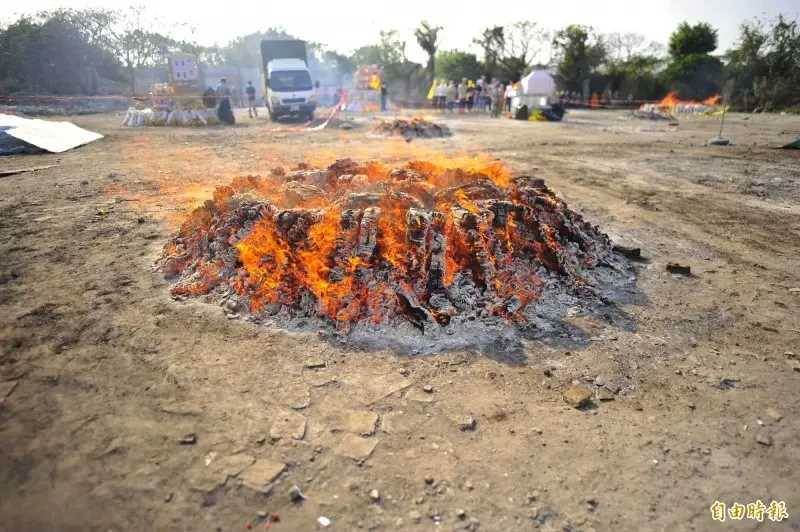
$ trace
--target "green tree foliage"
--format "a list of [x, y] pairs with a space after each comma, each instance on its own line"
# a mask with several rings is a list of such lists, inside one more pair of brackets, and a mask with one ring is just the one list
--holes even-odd
[[592, 77], [606, 58], [606, 50], [602, 39], [593, 32], [592, 28], [579, 25], [571, 25], [555, 33], [552, 44], [556, 55], [556, 79], [559, 86], [564, 90], [572, 92], [581, 93], [586, 83], [591, 81]]
[[717, 48], [718, 42], [718, 31], [706, 23], [699, 23], [693, 26], [683, 21], [671, 35], [669, 41], [669, 53], [674, 58], [682, 57], [699, 54], [708, 54], [712, 52]]
[[427, 21], [422, 21], [414, 34], [418, 44], [428, 55], [428, 59], [426, 69], [429, 79], [433, 78], [435, 70], [435, 64], [439, 33], [443, 28], [440, 26], [431, 26]]
[[733, 84], [732, 97], [734, 105], [749, 110], [756, 108], [771, 110], [800, 106], [800, 28], [797, 20], [791, 20], [780, 15], [774, 22], [755, 21], [746, 23], [741, 26], [739, 39], [735, 47], [727, 53], [728, 63], [726, 70]]
[[380, 31], [380, 39], [378, 44], [363, 46], [357, 49], [351, 56], [351, 60], [357, 65], [366, 65], [375, 64], [383, 66], [385, 68], [402, 63], [406, 61], [406, 43], [398, 38], [397, 31]]
[[400, 84], [404, 92], [409, 96], [415, 89], [418, 93], [423, 90], [425, 83], [421, 76], [422, 66], [408, 60], [406, 54], [406, 42], [399, 39], [396, 31], [380, 31], [380, 39], [378, 44], [360, 47], [351, 55], [350, 60], [357, 66], [377, 64], [383, 68], [385, 82], [392, 84]]
[[677, 30], [671, 35], [669, 42], [670, 61], [662, 77], [672, 90], [677, 90], [681, 98], [701, 99], [719, 93], [723, 67], [722, 62], [717, 58], [710, 55], [717, 47], [717, 31], [704, 22], [692, 26], [685, 22], [678, 26]]
[[110, 15], [108, 11], [88, 9], [84, 10], [72, 10], [63, 9], [50, 12], [42, 12], [30, 17], [23, 17], [0, 31], [0, 92], [30, 92], [60, 94], [91, 94], [96, 92], [99, 78], [118, 79], [120, 75], [118, 64], [108, 47], [111, 37], [106, 31]]
[[665, 88], [658, 75], [658, 70], [663, 62], [659, 57], [645, 54], [635, 54], [625, 59], [617, 60], [609, 60], [603, 67], [608, 90], [619, 95], [624, 98], [631, 97], [635, 99], [659, 99], [665, 94]]
[[275, 27], [270, 27], [264, 31], [256, 32], [237, 37], [224, 46], [220, 48], [220, 55], [224, 64], [245, 68], [259, 67], [262, 63], [261, 54], [261, 40], [286, 40], [295, 39], [295, 37], [286, 32], [283, 28]]
[[435, 78], [440, 79], [458, 81], [465, 78], [474, 80], [482, 76], [483, 72], [483, 66], [478, 60], [475, 54], [454, 50], [448, 51], [441, 51], [436, 55], [435, 70]]
[[[665, 62], [663, 58], [664, 46], [654, 42], [648, 42], [644, 35], [633, 33], [613, 33], [602, 36], [606, 52], [605, 62], [599, 70], [602, 74], [602, 92], [609, 91], [620, 98], [647, 99], [660, 99], [667, 90], [659, 77], [658, 72], [662, 69]], [[596, 76], [593, 80], [596, 87], [598, 80]]]

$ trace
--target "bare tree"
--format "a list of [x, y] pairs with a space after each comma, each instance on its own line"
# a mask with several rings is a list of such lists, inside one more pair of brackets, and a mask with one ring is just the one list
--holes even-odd
[[550, 35], [535, 22], [531, 21], [520, 21], [507, 28], [504, 33], [504, 44], [500, 61], [512, 77], [518, 79], [530, 69], [538, 56], [544, 51], [550, 40]]
[[499, 59], [505, 44], [504, 28], [501, 26], [495, 26], [493, 27], [484, 29], [479, 37], [473, 39], [473, 43], [481, 47], [484, 55], [485, 74], [495, 76]]
[[135, 81], [135, 73], [137, 69], [158, 64], [166, 60], [167, 54], [177, 47], [177, 41], [167, 35], [157, 32], [151, 31], [151, 29], [160, 25], [145, 16], [145, 8], [141, 6], [132, 6], [127, 10], [119, 15], [119, 26], [112, 34], [112, 47], [128, 73], [129, 77], [131, 92], [135, 94], [136, 90]]
[[654, 41], [647, 42], [646, 36], [636, 33], [616, 33], [606, 34], [603, 38], [608, 53], [611, 59], [617, 61], [629, 61], [636, 56], [643, 55], [662, 56], [666, 48], [661, 44]]

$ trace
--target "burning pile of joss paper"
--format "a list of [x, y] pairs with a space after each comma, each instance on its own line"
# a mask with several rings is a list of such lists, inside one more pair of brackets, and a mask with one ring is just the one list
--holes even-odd
[[686, 100], [681, 100], [676, 92], [671, 92], [659, 102], [642, 104], [637, 110], [633, 111], [633, 116], [637, 118], [655, 120], [675, 120], [675, 116], [679, 114], [697, 114], [706, 115], [714, 113], [718, 110], [721, 104], [721, 99], [719, 95], [712, 96], [702, 101]]
[[325, 168], [300, 167], [290, 171], [277, 168], [267, 177], [243, 177], [216, 189], [212, 198], [191, 213], [165, 248], [159, 263], [176, 298], [202, 296], [223, 306], [229, 314], [293, 329], [314, 329], [357, 345], [386, 346], [416, 352], [473, 346], [499, 346], [517, 343], [521, 334], [539, 336], [556, 331], [565, 312], [574, 313], [607, 305], [616, 287], [630, 287], [633, 279], [627, 260], [613, 252], [609, 238], [568, 207], [538, 177], [512, 175], [500, 162], [440, 163], [414, 161], [398, 168], [343, 159]]
[[403, 138], [408, 142], [418, 138], [437, 138], [448, 137], [452, 135], [451, 131], [447, 126], [435, 123], [420, 117], [415, 117], [410, 119], [401, 118], [397, 118], [389, 120], [381, 120], [372, 130], [373, 134], [384, 136], [399, 136]]

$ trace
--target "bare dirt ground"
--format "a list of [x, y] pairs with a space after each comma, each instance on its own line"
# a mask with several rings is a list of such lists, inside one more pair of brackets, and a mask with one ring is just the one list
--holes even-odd
[[[64, 154], [1, 158], [0, 168], [57, 164], [55, 168], [0, 179], [0, 530], [315, 530], [321, 515], [331, 519], [330, 529], [631, 530], [800, 529], [800, 153], [769, 148], [800, 134], [799, 117], [767, 115], [729, 117], [727, 131], [735, 147], [705, 147], [719, 123], [709, 118], [686, 118], [675, 129], [662, 122], [626, 120], [623, 112], [571, 112], [564, 123], [524, 123], [480, 117], [447, 117], [455, 136], [444, 140], [406, 142], [367, 137], [367, 128], [313, 132], [244, 117], [235, 129], [118, 128], [120, 115], [77, 116], [74, 122], [107, 135], [103, 140]], [[483, 153], [506, 161], [516, 172], [537, 174], [574, 207], [620, 242], [641, 247], [647, 260], [636, 264], [642, 302], [625, 308], [637, 326], [631, 333], [585, 317], [574, 321], [592, 340], [569, 350], [552, 344], [529, 343], [522, 364], [464, 351], [422, 357], [348, 350], [310, 335], [274, 330], [227, 318], [221, 308], [198, 302], [175, 302], [153, 263], [184, 212], [236, 175], [266, 173], [271, 167], [304, 161], [321, 164], [343, 157], [397, 161]], [[786, 501], [789, 520], [712, 522], [709, 507], [715, 501], [748, 503]], [[562, 390], [577, 380], [595, 392], [594, 407], [579, 411], [562, 401]], [[681, 277], [664, 271], [669, 260], [691, 265], [693, 276]], [[288, 495], [296, 484], [307, 498], [295, 504]], [[252, 488], [272, 482], [267, 495]], [[475, 430], [460, 430], [471, 415]], [[180, 443], [191, 432], [197, 441]]]

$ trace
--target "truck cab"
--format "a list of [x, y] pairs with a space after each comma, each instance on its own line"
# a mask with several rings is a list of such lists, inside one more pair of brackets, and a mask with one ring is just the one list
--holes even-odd
[[317, 104], [313, 85], [307, 64], [305, 42], [294, 40], [264, 40], [261, 44], [267, 108], [272, 119], [282, 116], [298, 116], [307, 120], [312, 120]]

